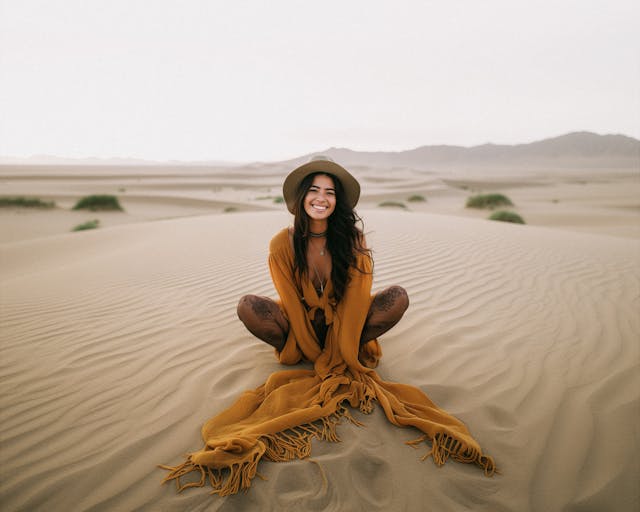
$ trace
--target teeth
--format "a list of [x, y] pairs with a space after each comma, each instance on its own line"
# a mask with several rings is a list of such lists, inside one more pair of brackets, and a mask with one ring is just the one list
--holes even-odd
[[312, 205], [313, 208], [317, 210], [324, 211], [328, 208], [325, 206]]

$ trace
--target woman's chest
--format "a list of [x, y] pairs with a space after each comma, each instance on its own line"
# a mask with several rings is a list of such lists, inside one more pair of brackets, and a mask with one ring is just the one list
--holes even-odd
[[309, 248], [307, 252], [308, 272], [313, 284], [316, 289], [322, 289], [326, 287], [326, 283], [330, 280], [332, 267], [330, 254], [326, 250], [322, 251], [313, 250], [313, 248]]

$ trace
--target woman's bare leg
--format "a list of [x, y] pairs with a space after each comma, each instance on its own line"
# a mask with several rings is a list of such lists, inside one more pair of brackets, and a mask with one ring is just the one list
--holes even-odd
[[406, 291], [401, 286], [391, 286], [375, 295], [374, 299], [370, 307], [360, 340], [361, 344], [376, 338], [389, 330], [399, 322], [409, 305], [409, 299]]
[[[279, 350], [283, 348], [289, 329], [289, 324], [278, 305], [271, 299], [254, 295], [246, 295], [240, 299], [237, 310], [238, 316], [250, 332], [255, 336]], [[360, 344], [376, 338], [389, 330], [399, 322], [409, 305], [409, 300], [406, 292], [401, 286], [392, 286], [375, 295], [374, 299], [368, 313], [361, 337]]]
[[254, 295], [246, 295], [241, 298], [238, 304], [237, 313], [239, 318], [253, 335], [273, 346], [278, 350], [282, 350], [284, 346], [289, 329], [289, 323], [283, 315], [278, 305], [271, 299]]

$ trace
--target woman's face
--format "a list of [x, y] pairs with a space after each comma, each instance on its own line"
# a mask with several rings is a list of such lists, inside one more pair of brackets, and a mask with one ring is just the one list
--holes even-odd
[[313, 181], [306, 194], [304, 201], [304, 207], [305, 211], [310, 218], [314, 220], [326, 220], [334, 212], [336, 204], [336, 197], [335, 186], [332, 178], [326, 175], [319, 174], [314, 177]]

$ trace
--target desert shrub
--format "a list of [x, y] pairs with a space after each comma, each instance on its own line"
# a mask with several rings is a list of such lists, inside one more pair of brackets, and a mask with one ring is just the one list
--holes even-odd
[[95, 229], [99, 227], [100, 222], [98, 219], [94, 219], [78, 225], [74, 227], [72, 231], [80, 231], [84, 230]]
[[280, 196], [276, 197], [273, 200], [274, 203], [279, 204], [284, 203], [284, 197]]
[[386, 201], [379, 203], [379, 205], [377, 206], [384, 207], [394, 207], [405, 208], [406, 210], [406, 206], [404, 203], [396, 201]]
[[418, 194], [414, 195], [411, 195], [407, 200], [407, 201], [412, 202], [426, 202], [426, 198], [422, 195], [416, 195]]
[[525, 223], [521, 216], [514, 212], [505, 210], [501, 210], [493, 213], [488, 219], [492, 220], [515, 223], [521, 224], [525, 224]]
[[226, 213], [233, 212], [237, 211], [237, 208], [232, 206], [227, 206], [229, 207], [225, 207], [223, 211]]
[[110, 195], [90, 195], [92, 196], [87, 196], [79, 200], [73, 208], [73, 210], [86, 209], [91, 211], [106, 210], [113, 210], [122, 211], [123, 209], [120, 204], [117, 197]]
[[31, 198], [19, 196], [20, 197], [4, 197], [0, 198], [0, 207], [11, 207], [34, 208], [38, 208], [47, 209], [55, 207], [55, 201], [43, 201], [38, 198]]
[[466, 203], [466, 207], [471, 208], [487, 208], [492, 209], [501, 206], [513, 206], [513, 204], [509, 198], [501, 194], [481, 194], [469, 197]]

